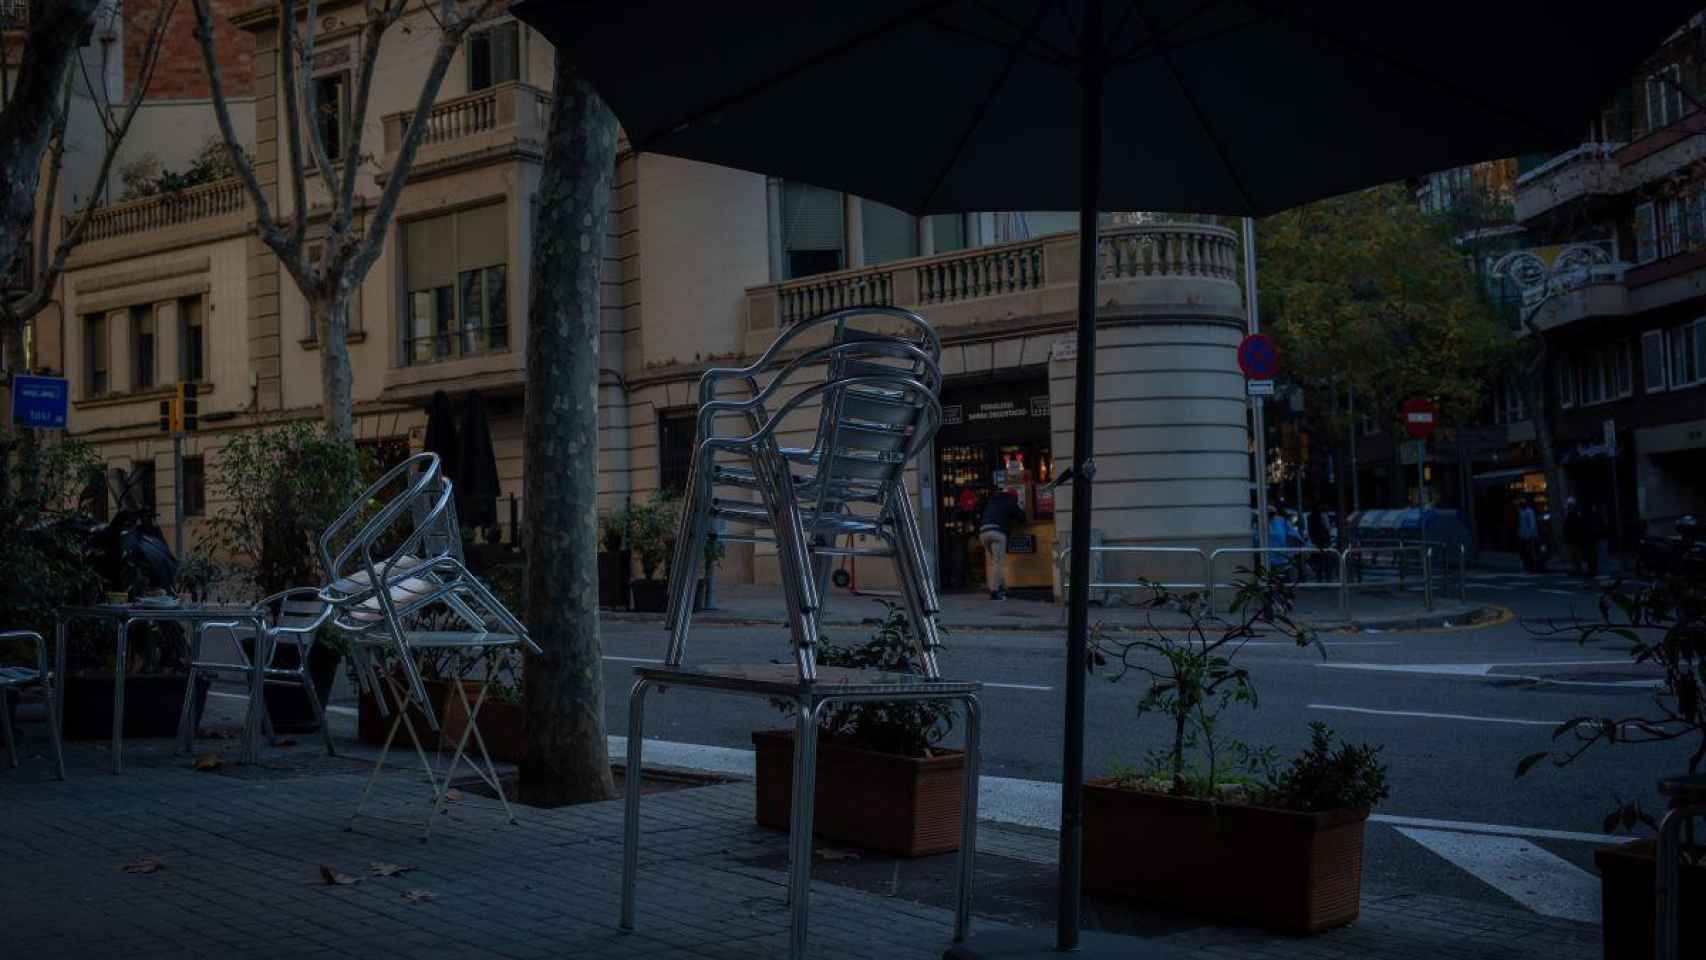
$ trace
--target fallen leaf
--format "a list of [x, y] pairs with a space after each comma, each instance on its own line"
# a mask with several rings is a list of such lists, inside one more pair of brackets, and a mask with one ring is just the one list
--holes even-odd
[[406, 902], [415, 903], [436, 900], [436, 894], [428, 890], [409, 890], [401, 895], [401, 899]]
[[205, 753], [197, 756], [192, 766], [195, 771], [209, 771], [221, 768], [223, 764], [221, 757], [215, 753]]
[[455, 788], [451, 788], [446, 791], [446, 799], [453, 802], [461, 801], [463, 798], [463, 792]]
[[123, 871], [129, 873], [146, 874], [155, 872], [163, 868], [164, 862], [156, 857], [145, 857], [122, 866]]
[[298, 741], [296, 739], [288, 737], [284, 737], [273, 741], [272, 745], [275, 747], [286, 748], [296, 746]]
[[369, 867], [373, 875], [381, 877], [388, 877], [399, 876], [415, 869], [414, 867], [380, 862], [372, 862]]
[[360, 878], [341, 873], [326, 865], [321, 865], [319, 869], [321, 880], [326, 885], [352, 885], [360, 882]]
[[819, 847], [815, 849], [814, 853], [817, 858], [824, 861], [860, 861], [860, 854], [853, 851], [840, 850]]

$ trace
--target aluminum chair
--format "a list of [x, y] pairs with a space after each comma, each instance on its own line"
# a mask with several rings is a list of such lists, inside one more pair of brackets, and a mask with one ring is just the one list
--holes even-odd
[[[433, 788], [433, 813], [441, 812], [449, 799], [452, 780], [463, 759], [496, 792], [511, 823], [515, 819], [477, 725], [478, 714], [487, 697], [501, 656], [522, 646], [540, 652], [521, 623], [465, 565], [451, 482], [442, 475], [438, 456], [428, 453], [409, 458], [375, 482], [322, 534], [318, 546], [330, 580], [319, 595], [335, 608], [329, 623], [350, 638], [358, 679], [392, 720], [382, 750], [351, 820], [359, 818], [399, 731], [406, 732]], [[417, 660], [433, 655], [454, 672], [449, 680], [469, 720], [444, 772], [437, 771], [411, 718], [410, 704], [418, 707], [431, 733], [439, 733], [439, 717], [433, 712]], [[474, 701], [469, 703], [462, 677], [483, 663], [487, 671]], [[468, 753], [472, 745], [483, 764]]]
[[31, 631], [0, 631], [0, 643], [23, 640], [31, 641], [35, 649], [35, 666], [0, 665], [0, 733], [3, 733], [10, 766], [16, 769], [20, 764], [14, 736], [8, 699], [14, 693], [33, 687], [41, 688], [44, 694], [49, 736], [57, 777], [64, 781], [66, 776], [59, 715], [54, 698], [54, 675], [48, 658], [46, 643], [41, 634]]
[[[194, 705], [197, 677], [203, 673], [217, 675], [229, 672], [251, 674], [262, 655], [263, 684], [295, 684], [302, 688], [316, 717], [328, 756], [336, 754], [324, 707], [309, 673], [309, 659], [319, 630], [326, 625], [334, 609], [315, 588], [294, 588], [269, 596], [255, 605], [264, 616], [265, 634], [258, 648], [245, 649], [243, 640], [255, 643], [251, 628], [232, 622], [207, 623], [192, 632], [190, 673], [179, 721], [180, 750], [192, 751], [196, 722]], [[203, 660], [204, 645], [209, 632], [223, 633], [231, 639], [232, 660]], [[287, 647], [294, 651], [294, 663], [279, 665], [279, 649]], [[265, 727], [257, 732], [271, 735], [271, 722], [263, 703], [259, 714]]]
[[[929, 355], [914, 345], [890, 339], [838, 343], [807, 352], [777, 372], [769, 384], [748, 400], [713, 400], [700, 406], [697, 449], [672, 572], [669, 664], [682, 663], [690, 620], [690, 594], [713, 518], [770, 530], [771, 538], [754, 535], [751, 540], [775, 542], [800, 678], [814, 680], [819, 614], [832, 559], [848, 555], [885, 557], [894, 561], [925, 677], [936, 678], [939, 606], [916, 515], [902, 478], [906, 464], [928, 445], [940, 420], [939, 379]], [[818, 406], [818, 425], [809, 447], [785, 447], [776, 440], [791, 414]], [[737, 414], [751, 422], [753, 410], [766, 411], [755, 431], [733, 435], [716, 430], [716, 420]], [[757, 490], [761, 504], [715, 496], [718, 487]], [[877, 546], [835, 546], [843, 538], [874, 538]], [[819, 375], [839, 369], [853, 375], [823, 379]], [[766, 406], [785, 397], [773, 414]]]

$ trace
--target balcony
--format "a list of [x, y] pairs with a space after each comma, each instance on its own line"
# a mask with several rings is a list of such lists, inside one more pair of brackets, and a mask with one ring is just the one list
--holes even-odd
[[[782, 328], [829, 310], [859, 305], [896, 305], [919, 310], [942, 332], [1003, 325], [1004, 321], [1070, 320], [1076, 315], [1079, 236], [1075, 233], [1059, 233], [1028, 240], [909, 259], [824, 274], [747, 289], [747, 352], [760, 353]], [[1153, 304], [1206, 305], [1224, 298], [1239, 313], [1237, 275], [1240, 252], [1237, 234], [1215, 225], [1162, 223], [1105, 228], [1098, 238], [1100, 269], [1099, 309], [1106, 313]]]
[[1586, 319], [1625, 316], [1631, 313], [1627, 276], [1628, 264], [1614, 263], [1581, 268], [1573, 278], [1556, 281], [1551, 295], [1534, 316], [1534, 323], [1542, 331], [1554, 330]]
[[[410, 177], [415, 180], [496, 158], [523, 155], [542, 159], [552, 99], [550, 93], [524, 83], [510, 82], [437, 103], [425, 118], [426, 125]], [[386, 169], [392, 169], [408, 123], [414, 114], [412, 110], [386, 115], [383, 119]]]
[[1624, 145], [1617, 143], [1584, 143], [1520, 175], [1516, 182], [1515, 218], [1520, 223], [1526, 223], [1581, 202], [1592, 202], [1597, 198], [1619, 193], [1623, 179], [1614, 153]]
[[1638, 268], [1612, 258], [1612, 245], [1608, 242], [1572, 244], [1559, 250], [1518, 250], [1507, 254], [1491, 267], [1493, 276], [1504, 280], [1505, 295], [1499, 298], [1500, 305], [1509, 308], [1508, 316], [1518, 321], [1510, 326], [1514, 333], [1527, 334], [1528, 328], [1519, 319], [1532, 313], [1533, 324], [1544, 333], [1588, 319], [1626, 316], [1633, 312], [1629, 295]]
[[[135, 236], [146, 236], [151, 240], [168, 240], [183, 232], [177, 228], [233, 215], [242, 215], [247, 209], [247, 192], [240, 179], [233, 177], [172, 192], [97, 207], [89, 213], [89, 222], [81, 238], [83, 244]], [[75, 218], [65, 217], [64, 229], [70, 231]]]

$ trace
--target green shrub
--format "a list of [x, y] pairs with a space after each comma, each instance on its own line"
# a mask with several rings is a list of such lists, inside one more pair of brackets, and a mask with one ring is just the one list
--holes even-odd
[[1388, 796], [1386, 766], [1377, 760], [1381, 746], [1339, 742], [1327, 724], [1318, 721], [1311, 723], [1311, 744], [1290, 761], [1289, 765], [1275, 775], [1258, 800], [1262, 805], [1306, 812], [1352, 809], [1369, 809]]
[[[0, 629], [28, 629], [53, 637], [55, 607], [98, 599], [101, 587], [97, 573], [82, 553], [83, 534], [78, 525], [77, 496], [92, 478], [104, 484], [102, 465], [86, 445], [71, 439], [36, 446], [32, 455], [23, 456], [17, 435], [0, 431], [0, 449], [6, 452], [0, 477]], [[34, 649], [27, 651], [26, 660], [34, 658]], [[10, 657], [18, 651], [0, 651]]]
[[[821, 728], [823, 736], [857, 748], [912, 757], [927, 757], [953, 727], [954, 706], [948, 701], [903, 701], [899, 702], [859, 702], [834, 705], [825, 714]], [[870, 639], [859, 645], [840, 645], [824, 640], [819, 643], [817, 661], [819, 665], [899, 673], [917, 673], [911, 618], [897, 605], [883, 600], [886, 612], [882, 620], [866, 621], [878, 627]]]

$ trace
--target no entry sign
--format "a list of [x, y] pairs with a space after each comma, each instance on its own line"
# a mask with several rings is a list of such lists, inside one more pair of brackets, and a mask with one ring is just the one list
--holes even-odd
[[1277, 372], [1279, 361], [1278, 349], [1270, 338], [1262, 334], [1250, 334], [1241, 341], [1237, 351], [1237, 358], [1240, 369], [1247, 378], [1254, 380], [1271, 380]]
[[1403, 403], [1402, 410], [1405, 429], [1409, 436], [1424, 440], [1430, 438], [1435, 432], [1437, 417], [1437, 409], [1429, 400], [1414, 398]]

